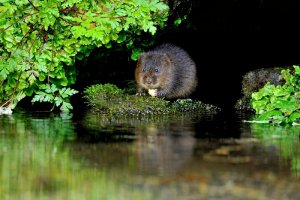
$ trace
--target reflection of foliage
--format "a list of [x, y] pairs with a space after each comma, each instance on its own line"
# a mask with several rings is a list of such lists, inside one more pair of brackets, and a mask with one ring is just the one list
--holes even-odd
[[298, 177], [300, 176], [300, 143], [299, 139], [300, 133], [300, 127], [296, 126], [271, 126], [267, 124], [252, 124], [251, 126], [251, 130], [255, 135], [256, 137], [260, 138], [265, 145], [270, 146], [274, 145], [279, 148], [281, 158], [285, 160], [291, 160], [291, 169], [294, 174]]
[[126, 89], [123, 90], [111, 84], [99, 84], [97, 85], [93, 85], [85, 89], [84, 93], [87, 100], [92, 109], [99, 112], [112, 115], [148, 115], [171, 114], [177, 114], [187, 112], [202, 112], [209, 111], [213, 112], [218, 110], [218, 108], [214, 106], [202, 103], [202, 102], [189, 99], [179, 99], [173, 102], [158, 98], [146, 96], [139, 96], [133, 95], [126, 93]]
[[45, 138], [50, 138], [55, 139], [56, 142], [62, 142], [66, 140], [70, 140], [74, 139], [75, 135], [74, 130], [74, 125], [71, 119], [72, 116], [69, 114], [63, 113], [60, 115], [52, 114], [46, 113], [48, 114], [33, 114], [29, 116], [21, 111], [17, 111], [10, 117], [5, 118], [0, 121], [1, 130], [5, 132], [12, 132], [13, 129], [15, 133], [26, 134], [28, 131], [32, 134], [39, 135]]
[[75, 83], [76, 73], [74, 66], [75, 59], [81, 59], [89, 55], [93, 48], [103, 46], [110, 49], [114, 43], [124, 44], [128, 49], [133, 49], [132, 59], [137, 58], [139, 52], [135, 47], [135, 42], [134, 37], [142, 33], [147, 32], [154, 35], [159, 27], [163, 27], [168, 15], [168, 6], [164, 3], [158, 0], [99, 1], [95, 0], [88, 1], [76, 0], [68, 0], [64, 1], [58, 0], [47, 1], [31, 0], [20, 0], [16, 1], [8, 0], [0, 2], [0, 102], [4, 102], [0, 107], [3, 106], [13, 109], [20, 100], [24, 97], [38, 95], [33, 98], [33, 102], [49, 102], [60, 108], [65, 112], [72, 108], [69, 102], [69, 97], [77, 92], [69, 87]]
[[[72, 199], [76, 200], [87, 199], [93, 200], [104, 199], [150, 199], [151, 194], [146, 191], [141, 192], [137, 189], [129, 188], [118, 182], [120, 178], [130, 179], [122, 170], [122, 175], [118, 174], [111, 174], [107, 169], [91, 167], [87, 166], [86, 160], [81, 158], [74, 160], [73, 151], [68, 144], [62, 145], [62, 141], [69, 140], [74, 138], [74, 128], [73, 123], [68, 116], [38, 115], [28, 115], [16, 112], [11, 116], [0, 116], [0, 131], [1, 135], [0, 146], [0, 199], [29, 199], [33, 200], [38, 199]], [[76, 142], [72, 144], [76, 147]]]
[[38, 118], [38, 119], [33, 118], [31, 121], [30, 128], [34, 130], [36, 130], [36, 134], [41, 135], [45, 137], [55, 138], [58, 142], [59, 141], [71, 140], [75, 138], [74, 126], [72, 120], [68, 118], [63, 118], [66, 116], [54, 116], [52, 117], [46, 117], [43, 119]]
[[300, 66], [294, 66], [294, 74], [291, 74], [289, 69], [282, 70], [282, 75], [285, 81], [284, 85], [275, 85], [268, 83], [261, 89], [257, 92], [252, 94], [251, 103], [257, 114], [259, 115], [257, 119], [259, 121], [263, 121], [275, 123], [293, 123], [297, 122], [300, 118]]

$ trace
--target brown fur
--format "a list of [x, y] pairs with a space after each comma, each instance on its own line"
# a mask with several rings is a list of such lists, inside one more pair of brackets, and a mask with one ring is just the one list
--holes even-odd
[[135, 77], [138, 87], [137, 93], [140, 94], [146, 91], [157, 89], [157, 97], [165, 97], [169, 99], [174, 98], [182, 98], [187, 97], [193, 92], [194, 92], [197, 86], [196, 66], [194, 62], [190, 57], [187, 52], [180, 48], [176, 46], [169, 44], [164, 44], [152, 50], [141, 54], [138, 60], [135, 72]]

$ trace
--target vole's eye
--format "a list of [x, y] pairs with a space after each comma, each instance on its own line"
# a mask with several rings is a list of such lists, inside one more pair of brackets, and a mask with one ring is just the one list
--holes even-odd
[[159, 72], [159, 68], [155, 68], [155, 72]]

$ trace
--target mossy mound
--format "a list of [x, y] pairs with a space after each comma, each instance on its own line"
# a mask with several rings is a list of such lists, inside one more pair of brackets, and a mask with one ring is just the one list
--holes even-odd
[[215, 106], [207, 104], [202, 102], [189, 99], [179, 99], [174, 101], [170, 101], [159, 98], [148, 96], [137, 96], [131, 92], [129, 92], [133, 90], [127, 89], [121, 89], [116, 86], [112, 84], [98, 84], [87, 87], [84, 92], [84, 96], [92, 110], [98, 112], [111, 115], [153, 115], [170, 114], [174, 114], [188, 112], [214, 112], [220, 110]]

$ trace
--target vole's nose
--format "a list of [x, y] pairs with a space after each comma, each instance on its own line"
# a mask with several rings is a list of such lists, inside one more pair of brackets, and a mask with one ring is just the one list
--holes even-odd
[[145, 83], [148, 84], [152, 84], [153, 82], [151, 78], [145, 78]]

